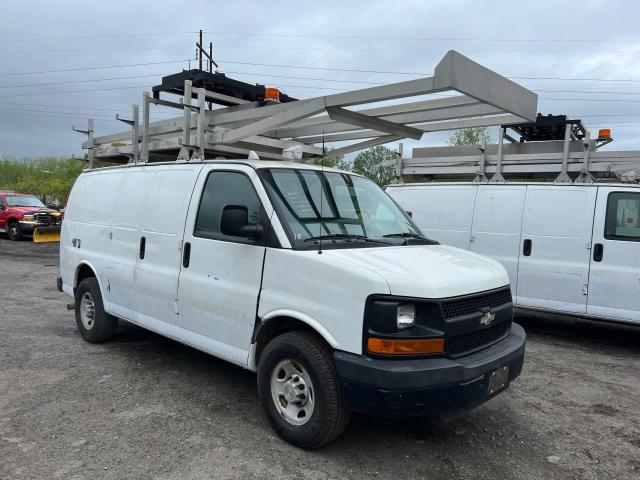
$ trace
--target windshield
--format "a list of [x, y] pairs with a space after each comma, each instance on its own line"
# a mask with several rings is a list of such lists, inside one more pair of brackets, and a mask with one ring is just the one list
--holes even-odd
[[281, 218], [288, 229], [294, 245], [300, 247], [314, 244], [321, 240], [330, 243], [369, 243], [373, 246], [382, 244], [395, 245], [406, 243], [408, 238], [425, 239], [407, 214], [383, 191], [374, 182], [362, 177], [340, 173], [298, 169], [264, 169], [261, 174], [280, 213]]
[[5, 197], [7, 204], [11, 207], [37, 207], [44, 208], [45, 206], [39, 199], [33, 196], [24, 196], [9, 196]]

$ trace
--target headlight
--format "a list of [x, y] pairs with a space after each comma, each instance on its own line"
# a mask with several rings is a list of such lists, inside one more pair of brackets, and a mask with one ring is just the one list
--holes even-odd
[[33, 221], [33, 215], [23, 215], [22, 220], [30, 222]]
[[409, 328], [415, 325], [415, 316], [416, 310], [414, 304], [403, 303], [397, 306], [397, 319], [396, 321], [398, 330]]

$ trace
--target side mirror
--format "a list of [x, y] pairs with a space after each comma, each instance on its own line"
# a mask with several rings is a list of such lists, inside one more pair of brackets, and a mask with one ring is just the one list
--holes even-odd
[[226, 205], [222, 211], [220, 225], [220, 230], [223, 235], [240, 237], [259, 238], [263, 231], [262, 225], [250, 225], [248, 219], [248, 210], [246, 206], [240, 205]]
[[5, 208], [4, 204], [0, 203], [0, 211], [5, 209]]
[[413, 215], [413, 212], [408, 210], [405, 210], [405, 212], [411, 219]]

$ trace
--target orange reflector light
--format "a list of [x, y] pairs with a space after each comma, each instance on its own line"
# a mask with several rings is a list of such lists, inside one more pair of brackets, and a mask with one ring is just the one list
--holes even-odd
[[431, 339], [419, 339], [403, 340], [375, 338], [369, 338], [367, 344], [369, 352], [380, 354], [403, 355], [429, 354], [432, 353], [443, 353], [445, 349], [445, 343], [443, 338]]
[[608, 139], [612, 138], [611, 135], [611, 129], [606, 128], [604, 129], [600, 129], [598, 134], [598, 138], [601, 139]]
[[280, 100], [280, 93], [279, 89], [270, 87], [265, 87], [265, 101], [269, 101], [267, 100], [279, 102]]

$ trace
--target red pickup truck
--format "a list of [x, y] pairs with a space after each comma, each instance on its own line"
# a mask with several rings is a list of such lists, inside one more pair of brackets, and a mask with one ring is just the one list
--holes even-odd
[[26, 234], [32, 234], [34, 242], [40, 242], [59, 241], [62, 218], [61, 212], [46, 207], [39, 199], [32, 195], [9, 192], [0, 192], [0, 231], [8, 234], [9, 239], [16, 241], [21, 239]]

